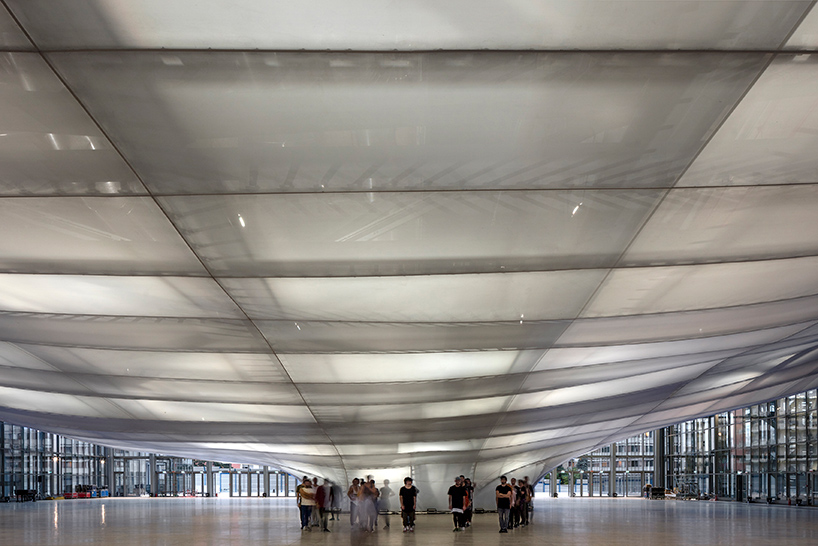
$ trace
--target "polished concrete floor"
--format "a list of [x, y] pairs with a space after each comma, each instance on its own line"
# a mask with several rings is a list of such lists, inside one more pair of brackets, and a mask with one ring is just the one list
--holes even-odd
[[157, 499], [96, 499], [0, 504], [0, 545], [109, 545], [223, 545], [296, 544], [337, 545], [473, 546], [554, 544], [559, 545], [771, 545], [818, 544], [818, 509], [811, 508], [697, 501], [568, 498], [535, 500], [534, 524], [499, 535], [496, 513], [476, 515], [473, 526], [462, 533], [453, 533], [450, 515], [419, 515], [415, 534], [403, 534], [399, 516], [390, 516], [391, 528], [384, 531], [382, 519], [377, 532], [370, 534], [350, 529], [346, 513], [341, 521], [331, 522], [332, 533], [301, 532], [293, 499], [190, 499], [161, 498]]

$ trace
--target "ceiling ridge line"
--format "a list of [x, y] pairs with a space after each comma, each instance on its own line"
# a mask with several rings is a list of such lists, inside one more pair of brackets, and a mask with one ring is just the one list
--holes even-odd
[[[298, 322], [302, 324], [316, 323], [321, 324], [360, 324], [383, 325], [426, 325], [443, 324], [448, 325], [519, 324], [520, 320], [516, 318], [510, 319], [475, 321], [409, 321], [391, 320], [387, 321], [371, 320], [356, 320], [293, 318], [251, 318], [245, 314], [246, 318], [222, 317], [143, 315], [103, 315], [74, 313], [9, 310], [0, 309], [0, 316], [53, 317], [73, 317], [109, 319], [130, 319], [154, 321], [179, 320], [237, 323], [243, 324], [247, 322], [266, 322], [285, 323]], [[537, 319], [525, 320], [524, 323], [539, 324], [573, 322], [577, 320], [588, 321], [599, 321], [603, 320], [688, 315], [729, 310], [739, 310], [815, 298], [818, 293], [794, 297], [721, 307], [689, 309], [683, 310], [621, 315], [611, 315], [570, 318]]]
[[[745, 48], [573, 48], [520, 48], [498, 49], [476, 48], [434, 48], [412, 49], [360, 49], [262, 48], [164, 47], [160, 46], [142, 47], [40, 47], [34, 41], [12, 13], [14, 19], [35, 49], [7, 48], [0, 47], [0, 52], [39, 52], [45, 54], [120, 53], [214, 53], [259, 54], [326, 55], [379, 56], [446, 55], [451, 54], [476, 55], [525, 55], [550, 54], [573, 55], [593, 54], [632, 55], [677, 55], [710, 54], [718, 55], [731, 54], [741, 55], [752, 54], [807, 54], [818, 53], [818, 47], [810, 47], [798, 49], [786, 49], [781, 45], [773, 47]], [[786, 39], [785, 43], [803, 21], [811, 6], [800, 19]]]
[[303, 275], [287, 274], [265, 275], [223, 275], [210, 273], [204, 274], [168, 272], [133, 273], [98, 273], [7, 271], [0, 270], [0, 275], [50, 277], [108, 277], [112, 278], [127, 277], [141, 278], [194, 279], [256, 280], [275, 279], [326, 280], [384, 278], [446, 277], [472, 276], [485, 275], [521, 275], [543, 273], [557, 273], [587, 271], [598, 271], [695, 267], [740, 264], [749, 264], [795, 260], [804, 260], [818, 257], [818, 252], [780, 256], [740, 259], [728, 259], [671, 263], [657, 263], [609, 266], [555, 268], [503, 270], [479, 270], [456, 272], [402, 273], [378, 273], [351, 275]]
[[480, 187], [468, 188], [432, 188], [426, 187], [415, 189], [372, 189], [279, 191], [275, 190], [251, 192], [247, 191], [223, 192], [218, 191], [193, 193], [177, 192], [164, 192], [152, 190], [141, 193], [114, 194], [92, 193], [58, 194], [0, 194], [0, 200], [29, 199], [86, 199], [90, 198], [109, 199], [136, 198], [194, 198], [217, 197], [262, 197], [267, 196], [286, 197], [291, 196], [306, 197], [331, 195], [335, 196], [379, 194], [379, 195], [448, 194], [470, 193], [479, 194], [550, 193], [584, 192], [613, 193], [628, 193], [636, 191], [654, 192], [732, 189], [794, 188], [818, 186], [818, 180], [810, 182], [756, 184], [745, 183], [741, 184], [716, 184], [685, 186], [672, 185], [652, 186], [584, 186], [493, 188]]

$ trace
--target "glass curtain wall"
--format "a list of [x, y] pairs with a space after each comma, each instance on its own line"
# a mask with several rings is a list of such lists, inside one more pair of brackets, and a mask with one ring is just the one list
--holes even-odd
[[[709, 498], [793, 504], [818, 505], [818, 393], [814, 390], [733, 411], [681, 423], [665, 428], [663, 469], [666, 487], [678, 498]], [[208, 494], [206, 462], [116, 450], [0, 421], [0, 499], [13, 498], [17, 490], [34, 491], [41, 499], [80, 491], [93, 492], [107, 488], [114, 496], [138, 496], [142, 495], [187, 496]], [[572, 460], [558, 470], [558, 494], [574, 496], [640, 496], [646, 483], [654, 483], [654, 432], [648, 432], [607, 446]], [[258, 466], [213, 463], [213, 493], [232, 496], [292, 496], [297, 478], [286, 473]], [[113, 484], [109, 484], [105, 464], [113, 461]], [[538, 484], [538, 490], [550, 494], [550, 480]]]
[[[603, 447], [576, 459], [569, 461], [567, 474], [573, 475], [573, 487], [568, 491], [571, 496], [615, 496], [641, 496], [644, 486], [653, 481], [654, 463], [654, 432], [648, 432]], [[614, 466], [613, 481], [611, 471], [612, 464]]]
[[40, 499], [76, 491], [78, 486], [91, 490], [96, 490], [105, 486], [105, 451], [102, 447], [17, 425], [0, 422], [0, 432], [2, 447], [0, 454], [0, 468], [2, 468], [2, 478], [0, 482], [0, 495], [3, 499], [14, 497], [18, 490], [33, 491]]
[[665, 429], [666, 447], [665, 468], [667, 484], [679, 498], [715, 498], [776, 503], [815, 505], [818, 498], [818, 412], [815, 389], [799, 394], [733, 411], [677, 424]]
[[[207, 462], [203, 461], [112, 449], [14, 424], [0, 422], [0, 500], [14, 500], [18, 491], [32, 492], [39, 499], [63, 496], [168, 496], [204, 496], [210, 494], [207, 482]], [[256, 465], [243, 465], [212, 462], [213, 494], [229, 496], [291, 496], [296, 483], [301, 481], [286, 473]], [[113, 463], [113, 469], [109, 471], [105, 465]]]

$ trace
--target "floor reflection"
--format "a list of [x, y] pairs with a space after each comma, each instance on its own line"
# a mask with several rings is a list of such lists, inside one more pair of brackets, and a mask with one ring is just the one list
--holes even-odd
[[330, 521], [331, 533], [301, 531], [294, 499], [201, 499], [138, 499], [96, 499], [0, 504], [0, 543], [4, 546], [85, 544], [114, 546], [133, 545], [220, 545], [293, 544], [407, 546], [453, 544], [458, 546], [537, 545], [544, 543], [566, 545], [606, 544], [631, 546], [636, 543], [675, 545], [706, 544], [747, 545], [815, 544], [818, 540], [818, 512], [815, 508], [757, 505], [720, 502], [649, 501], [642, 499], [536, 499], [532, 525], [503, 534], [498, 534], [497, 515], [493, 513], [475, 515], [473, 526], [462, 533], [453, 533], [449, 514], [419, 515], [415, 533], [402, 533], [398, 516], [392, 516], [390, 529], [384, 529], [385, 521], [381, 518], [374, 534], [352, 529], [345, 513], [340, 520]]

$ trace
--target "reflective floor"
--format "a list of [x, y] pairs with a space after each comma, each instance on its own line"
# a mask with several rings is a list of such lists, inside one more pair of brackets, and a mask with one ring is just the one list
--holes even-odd
[[391, 528], [385, 531], [383, 518], [376, 533], [369, 534], [351, 530], [345, 513], [341, 521], [330, 522], [332, 533], [301, 532], [293, 499], [163, 499], [130, 499], [47, 501], [0, 504], [0, 543], [4, 546], [31, 545], [222, 545], [291, 544], [396, 545], [419, 546], [451, 544], [464, 546], [557, 544], [562, 545], [635, 545], [639, 544], [686, 545], [768, 545], [816, 544], [818, 540], [818, 510], [810, 508], [708, 502], [652, 501], [637, 499], [536, 499], [534, 524], [499, 535], [496, 514], [475, 515], [474, 526], [461, 533], [451, 533], [451, 518], [447, 515], [419, 515], [415, 534], [403, 534], [399, 517], [390, 515]]

